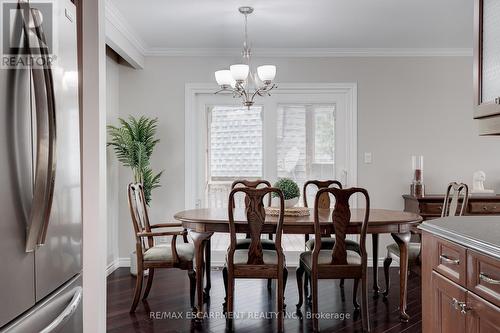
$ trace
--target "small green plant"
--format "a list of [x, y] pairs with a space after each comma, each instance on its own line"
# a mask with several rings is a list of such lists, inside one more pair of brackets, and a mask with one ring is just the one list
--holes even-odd
[[[282, 191], [284, 195], [284, 199], [287, 200], [295, 198], [300, 196], [300, 190], [296, 182], [289, 178], [282, 178], [277, 181], [274, 185], [274, 186]], [[273, 193], [273, 197], [277, 197], [277, 194]]]
[[127, 120], [119, 118], [120, 126], [108, 126], [108, 132], [112, 140], [106, 144], [113, 148], [118, 159], [123, 165], [132, 169], [134, 181], [143, 184], [145, 200], [148, 206], [151, 200], [151, 191], [155, 188], [161, 187], [159, 180], [163, 172], [162, 171], [155, 175], [150, 165], [150, 159], [154, 149], [159, 140], [155, 138], [158, 120], [155, 118], [148, 118], [143, 116], [137, 119], [131, 115]]

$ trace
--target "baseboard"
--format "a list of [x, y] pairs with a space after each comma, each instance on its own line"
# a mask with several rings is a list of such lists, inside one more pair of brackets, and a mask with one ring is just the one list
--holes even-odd
[[130, 258], [125, 258], [127, 257], [123, 258], [117, 258], [109, 264], [108, 265], [106, 270], [106, 274], [107, 276], [114, 272], [117, 269], [121, 267], [130, 267]]
[[[118, 258], [109, 264], [106, 271], [107, 275], [111, 274], [113, 272], [117, 269], [121, 267], [130, 267], [130, 258], [123, 257], [125, 258]], [[217, 251], [212, 251], [212, 261], [211, 266], [215, 269], [225, 266], [225, 257], [226, 251], [219, 251], [222, 253], [213, 253]], [[287, 267], [296, 267], [298, 260], [293, 260], [287, 259]], [[378, 264], [379, 268], [383, 267], [383, 264], [385, 257], [380, 257], [378, 260]], [[397, 260], [393, 260], [391, 266], [392, 267], [399, 267], [399, 264]], [[372, 267], [372, 259], [370, 256], [368, 259], [368, 267]], [[294, 257], [298, 258], [298, 253], [292, 253], [290, 257]]]
[[[219, 268], [225, 266], [225, 259], [226, 251], [212, 251], [211, 260], [211, 264], [212, 268]], [[299, 256], [301, 252], [296, 252], [286, 253], [286, 263], [288, 267], [297, 267], [298, 261]], [[385, 257], [379, 257], [378, 262], [378, 267], [382, 269]], [[367, 262], [367, 267], [373, 267], [372, 261], [372, 257], [368, 257]], [[399, 267], [399, 263], [397, 260], [393, 260], [390, 267]]]

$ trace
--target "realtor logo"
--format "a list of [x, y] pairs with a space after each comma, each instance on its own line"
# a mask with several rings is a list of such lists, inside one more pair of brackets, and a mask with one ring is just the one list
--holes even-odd
[[46, 68], [53, 64], [55, 60], [53, 48], [54, 25], [53, 22], [53, 2], [37, 2], [31, 1], [29, 4], [25, 1], [10, 1], [2, 1], [0, 17], [2, 22], [1, 27], [1, 46], [2, 50], [1, 57], [2, 55], [0, 68], [27, 68], [31, 67]]

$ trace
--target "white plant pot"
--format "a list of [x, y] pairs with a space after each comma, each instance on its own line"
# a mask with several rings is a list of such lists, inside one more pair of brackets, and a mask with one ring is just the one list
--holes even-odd
[[296, 206], [299, 200], [299, 197], [296, 197], [291, 199], [285, 200], [285, 208], [291, 208], [295, 206], [295, 204]]

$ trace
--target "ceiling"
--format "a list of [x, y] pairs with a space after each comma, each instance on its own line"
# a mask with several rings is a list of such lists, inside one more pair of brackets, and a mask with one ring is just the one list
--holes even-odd
[[243, 16], [236, 11], [239, 6], [248, 5], [255, 7], [255, 11], [249, 18], [249, 34], [251, 46], [258, 49], [448, 49], [470, 49], [472, 45], [473, 0], [268, 0], [116, 0], [109, 0], [109, 5], [126, 26], [129, 33], [144, 50], [149, 51], [173, 49], [211, 49], [240, 48], [243, 37]]

